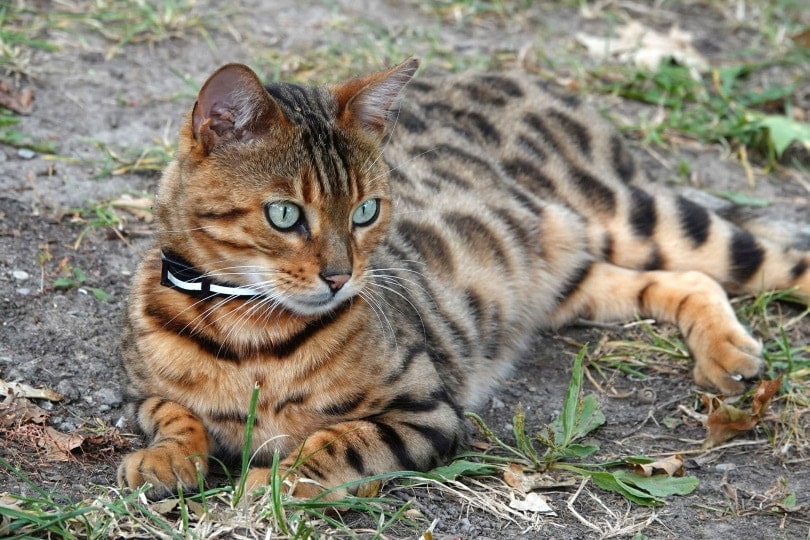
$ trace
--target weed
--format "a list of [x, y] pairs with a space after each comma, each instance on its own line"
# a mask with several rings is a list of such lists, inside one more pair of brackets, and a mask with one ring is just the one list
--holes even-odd
[[[770, 66], [774, 60], [757, 64], [743, 64], [720, 67], [712, 71], [709, 75], [697, 80], [691, 76], [687, 67], [664, 63], [654, 72], [628, 68], [600, 68], [592, 72], [601, 82], [595, 86], [598, 91], [612, 94], [666, 108], [669, 113], [661, 121], [651, 125], [624, 126], [625, 130], [640, 131], [645, 142], [663, 145], [667, 133], [674, 132], [694, 138], [702, 142], [720, 143], [728, 146], [737, 145], [760, 150], [772, 162], [779, 157], [792, 142], [810, 143], [810, 129], [786, 115], [768, 114], [761, 109], [779, 106], [788, 113], [790, 109], [790, 97], [796, 89], [793, 84], [776, 84], [753, 90], [744, 81], [755, 72]], [[803, 60], [794, 60], [807, 62], [806, 52]]]
[[102, 153], [103, 158], [97, 165], [100, 169], [95, 173], [94, 178], [104, 178], [117, 175], [145, 173], [154, 173], [162, 171], [171, 160], [174, 150], [174, 144], [166, 140], [162, 140], [142, 148], [117, 150], [108, 144], [97, 141], [93, 143]]
[[[684, 495], [690, 493], [697, 487], [698, 481], [693, 477], [675, 477], [667, 475], [645, 476], [626, 470], [625, 466], [653, 463], [652, 459], [642, 456], [633, 456], [622, 460], [605, 463], [570, 463], [570, 459], [582, 459], [590, 456], [599, 450], [598, 445], [578, 442], [606, 421], [594, 395], [582, 396], [583, 361], [588, 350], [584, 346], [577, 355], [560, 416], [542, 432], [531, 437], [525, 430], [522, 411], [518, 411], [513, 420], [513, 427], [516, 443], [514, 447], [503, 442], [486, 426], [481, 418], [473, 414], [468, 414], [495, 448], [506, 452], [510, 457], [531, 470], [561, 470], [590, 478], [595, 484], [604, 489], [615, 492], [640, 505], [655, 506], [663, 504], [665, 497], [675, 494]], [[538, 453], [535, 442], [546, 448], [542, 455]], [[473, 455], [485, 461], [491, 457], [487, 454]], [[502, 463], [496, 456], [495, 462]]]
[[52, 141], [37, 141], [21, 132], [15, 126], [19, 125], [19, 120], [9, 111], [0, 106], [0, 143], [17, 148], [27, 148], [41, 153], [50, 154], [55, 153], [55, 143]]
[[62, 275], [54, 280], [53, 287], [57, 289], [76, 289], [89, 291], [95, 298], [102, 301], [106, 301], [110, 298], [109, 294], [99, 288], [86, 286], [87, 279], [87, 274], [79, 268], [71, 266], [65, 260], [60, 266]]

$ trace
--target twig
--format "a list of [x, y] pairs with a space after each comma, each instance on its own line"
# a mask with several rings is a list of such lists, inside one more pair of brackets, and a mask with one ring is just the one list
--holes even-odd
[[585, 526], [601, 534], [602, 530], [594, 524], [588, 521], [575, 510], [573, 505], [581, 493], [589, 478], [585, 477], [580, 484], [580, 485], [576, 492], [571, 496], [567, 502], [567, 506], [570, 512]]

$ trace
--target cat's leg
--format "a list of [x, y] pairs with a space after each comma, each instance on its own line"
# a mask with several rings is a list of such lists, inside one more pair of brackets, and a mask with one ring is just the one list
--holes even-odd
[[686, 270], [698, 270], [712, 277], [730, 291], [756, 294], [765, 291], [785, 289], [795, 289], [796, 296], [805, 303], [810, 303], [810, 253], [785, 246], [760, 236], [756, 236], [699, 205], [684, 198], [661, 195], [653, 196], [642, 188], [632, 187], [629, 192], [626, 206], [611, 219], [603, 230], [605, 235], [603, 254], [607, 260], [620, 266], [643, 269]]
[[694, 376], [697, 383], [717, 388], [723, 392], [733, 394], [745, 391], [743, 380], [757, 376], [763, 365], [760, 355], [762, 345], [749, 334], [738, 321], [723, 289], [717, 282], [702, 272], [650, 271], [637, 271], [598, 261], [592, 265], [570, 295], [564, 299], [551, 318], [555, 324], [562, 325], [580, 317], [601, 321], [627, 320], [637, 315], [650, 316], [662, 321], [675, 323], [680, 329], [695, 360]]
[[207, 457], [210, 446], [206, 429], [200, 419], [189, 409], [172, 401], [153, 396], [142, 402], [137, 411], [138, 426], [151, 438], [151, 443], [147, 448], [131, 453], [125, 457], [118, 470], [118, 483], [134, 488], [149, 483], [154, 494], [163, 494], [176, 491], [178, 484], [187, 489], [198, 487], [198, 474], [206, 475], [208, 465]]
[[[301, 446], [280, 462], [281, 475], [284, 481], [283, 489], [296, 497], [311, 498], [330, 488], [371, 476], [398, 470], [422, 471], [437, 466], [454, 454], [462, 438], [463, 424], [461, 417], [456, 413], [438, 408], [434, 411], [393, 411], [367, 419], [343, 422], [318, 431], [309, 436]], [[267, 468], [252, 468], [248, 473], [246, 485], [250, 492], [267, 484], [271, 470]], [[364, 485], [333, 490], [324, 496], [324, 500], [336, 501], [350, 493], [364, 493]]]

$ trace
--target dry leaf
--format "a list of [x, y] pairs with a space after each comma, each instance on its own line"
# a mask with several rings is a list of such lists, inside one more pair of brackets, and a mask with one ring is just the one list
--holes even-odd
[[522, 501], [512, 498], [509, 504], [509, 507], [520, 511], [526, 511], [536, 513], [541, 513], [551, 515], [556, 515], [556, 514], [549, 505], [546, 498], [542, 495], [535, 492], [527, 494], [525, 499]]
[[42, 424], [47, 420], [49, 413], [43, 409], [26, 399], [9, 396], [0, 405], [0, 425], [4, 427], [9, 427], [27, 424], [29, 423]]
[[490, 447], [491, 446], [489, 442], [483, 441], [474, 441], [469, 445], [473, 448], [482, 451], [487, 451]]
[[75, 458], [71, 452], [80, 447], [84, 441], [84, 437], [76, 433], [66, 434], [58, 431], [49, 426], [45, 428], [43, 436], [39, 441], [39, 445], [45, 449], [47, 459], [51, 461], [69, 461]]
[[702, 445], [703, 450], [711, 448], [753, 428], [766, 413], [771, 398], [781, 386], [781, 376], [771, 381], [761, 381], [752, 398], [751, 413], [728, 404], [721, 397], [701, 395], [701, 399], [710, 411], [706, 421], [707, 436]]
[[544, 473], [534, 472], [527, 473], [520, 465], [512, 463], [504, 469], [504, 481], [510, 486], [521, 492], [526, 493], [539, 489], [547, 489], [563, 487], [569, 487], [577, 483], [572, 479], [566, 479], [560, 480]]
[[25, 88], [21, 90], [16, 90], [4, 81], [0, 80], [0, 105], [19, 114], [28, 115], [31, 111], [33, 106], [34, 96], [31, 88]]
[[170, 498], [157, 502], [153, 504], [149, 505], [150, 510], [160, 515], [165, 515], [173, 511], [176, 507], [178, 503], [178, 499]]
[[629, 62], [649, 70], [656, 70], [662, 62], [671, 58], [679, 64], [688, 67], [693, 77], [698, 78], [700, 72], [708, 70], [709, 64], [691, 44], [692, 39], [690, 34], [673, 26], [666, 36], [644, 26], [636, 21], [632, 21], [617, 30], [618, 38], [602, 38], [580, 33], [576, 35], [577, 40], [584, 45], [591, 55], [599, 58], [616, 57], [623, 62]]
[[658, 474], [665, 474], [671, 477], [674, 476], [679, 477], [684, 475], [684, 461], [680, 453], [664, 459], [645, 464], [636, 464], [634, 468], [636, 473], [648, 477]]
[[761, 381], [754, 394], [752, 400], [752, 412], [757, 418], [761, 418], [767, 410], [770, 400], [781, 387], [781, 375], [774, 380], [766, 381]]
[[153, 200], [145, 197], [139, 198], [134, 198], [124, 193], [120, 198], [110, 201], [110, 205], [125, 211], [137, 218], [147, 223], [153, 222], [154, 216], [152, 212]]
[[810, 48], [810, 28], [808, 28], [790, 37], [797, 44], [806, 48]]
[[357, 490], [357, 496], [360, 497], [369, 498], [376, 497], [379, 493], [381, 488], [382, 482], [381, 480], [374, 480], [360, 485]]
[[48, 389], [40, 389], [34, 388], [26, 384], [13, 382], [7, 382], [0, 379], [0, 395], [7, 396], [11, 395], [22, 398], [43, 399], [51, 401], [57, 401], [61, 400], [63, 396], [52, 390]]

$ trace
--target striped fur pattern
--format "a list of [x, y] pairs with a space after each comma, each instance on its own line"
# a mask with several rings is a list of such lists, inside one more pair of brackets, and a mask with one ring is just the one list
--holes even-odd
[[[810, 294], [810, 255], [753, 236], [685, 198], [653, 193], [618, 134], [574, 97], [523, 73], [467, 74], [411, 80], [418, 64], [413, 59], [391, 69], [329, 87], [277, 84], [264, 88], [252, 71], [241, 65], [225, 65], [206, 82], [181, 131], [177, 157], [164, 173], [156, 202], [159, 236], [135, 276], [123, 330], [123, 354], [132, 414], [150, 445], [126, 457], [119, 470], [120, 481], [132, 487], [148, 482], [158, 491], [197, 486], [197, 472], [207, 472], [208, 455], [235, 456], [242, 450], [251, 391], [256, 383], [260, 390], [253, 440], [256, 465], [247, 478], [252, 486], [265, 483], [273, 450], [281, 450], [294, 494], [304, 496], [376, 473], [431, 468], [455, 453], [464, 438], [463, 411], [479, 406], [525, 351], [539, 329], [560, 326], [582, 317], [603, 321], [649, 316], [678, 325], [695, 359], [695, 381], [728, 393], [740, 392], [761, 367], [760, 345], [737, 321], [725, 294], [795, 287], [805, 302]], [[182, 258], [210, 279], [260, 291], [251, 299], [191, 294], [160, 285], [160, 251]]]

